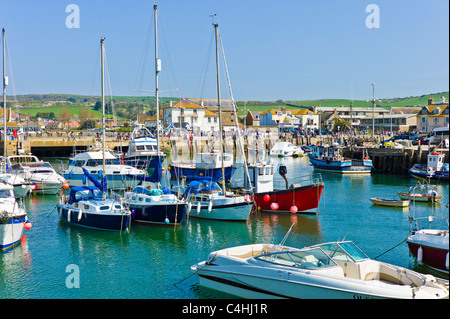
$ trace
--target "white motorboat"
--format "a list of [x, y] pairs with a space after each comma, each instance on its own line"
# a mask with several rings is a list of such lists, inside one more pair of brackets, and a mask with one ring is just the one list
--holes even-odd
[[208, 256], [207, 260], [191, 266], [191, 272], [198, 274], [200, 285], [245, 298], [263, 298], [352, 299], [390, 298], [409, 299], [449, 299], [448, 282], [404, 268], [370, 259], [357, 247], [350, 241], [339, 241], [316, 245], [300, 249], [289, 247], [283, 245], [263, 244], [246, 245], [214, 251]]
[[159, 155], [160, 159], [163, 161], [166, 156], [164, 152], [158, 150], [157, 140], [146, 127], [142, 124], [138, 124], [134, 129], [132, 133], [131, 139], [128, 146], [128, 149], [124, 157], [124, 163], [133, 167], [146, 170], [154, 168], [151, 163], [151, 160], [155, 158]]
[[302, 148], [293, 144], [289, 142], [277, 142], [272, 148], [270, 151], [270, 156], [287, 157], [293, 157], [302, 156], [306, 155]]
[[[17, 174], [3, 172], [3, 164], [0, 170], [0, 182], [2, 182], [13, 186], [14, 190], [14, 194], [16, 198], [21, 198], [25, 196], [32, 191], [35, 186], [32, 182], [26, 180]], [[3, 163], [4, 159], [0, 155], [0, 162]]]
[[22, 236], [25, 225], [28, 229], [29, 225], [25, 208], [17, 203], [13, 191], [13, 186], [0, 182], [0, 251], [9, 249], [17, 244]]
[[[86, 185], [90, 186], [94, 185], [85, 175], [83, 169], [84, 167], [93, 177], [97, 177], [100, 181], [103, 169], [103, 151], [99, 150], [100, 151], [92, 151], [76, 154], [70, 163], [67, 169], [63, 170], [63, 175], [71, 187], [76, 186], [82, 186]], [[134, 188], [140, 181], [132, 176], [146, 175], [146, 171], [122, 164], [119, 159], [110, 152], [105, 152], [105, 174], [107, 179], [108, 189], [121, 190], [125, 190], [129, 187]]]
[[33, 155], [17, 155], [13, 156], [8, 156], [6, 160], [7, 162], [7, 172], [19, 176], [29, 183], [34, 185], [32, 192], [38, 194], [57, 194], [58, 192], [66, 181], [64, 177], [57, 173], [49, 162], [43, 162]]

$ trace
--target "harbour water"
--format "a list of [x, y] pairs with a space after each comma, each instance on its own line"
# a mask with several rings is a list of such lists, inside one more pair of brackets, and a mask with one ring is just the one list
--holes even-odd
[[[205, 259], [211, 251], [232, 246], [255, 243], [280, 243], [293, 222], [295, 224], [286, 242], [287, 246], [300, 247], [345, 238], [352, 241], [370, 257], [379, 260], [427, 273], [437, 274], [422, 266], [418, 266], [410, 255], [405, 240], [409, 233], [408, 208], [404, 209], [373, 206], [370, 197], [394, 198], [398, 191], [407, 191], [413, 181], [407, 176], [373, 174], [368, 176], [342, 176], [337, 174], [321, 173], [325, 185], [318, 213], [310, 215], [286, 214], [271, 212], [255, 212], [247, 222], [226, 222], [189, 218], [180, 226], [153, 226], [133, 224], [129, 232], [107, 232], [73, 227], [60, 220], [55, 208], [57, 196], [35, 195], [25, 199], [29, 219], [33, 225], [30, 230], [25, 230], [21, 242], [15, 248], [0, 254], [0, 298], [99, 299], [146, 299], [194, 299], [227, 298], [227, 295], [200, 287], [196, 276], [190, 276], [190, 266]], [[287, 167], [289, 180], [300, 175], [317, 174], [306, 158], [275, 159], [275, 163], [282, 161]], [[444, 196], [441, 202], [433, 207], [426, 203], [416, 203], [416, 213], [428, 214], [433, 210], [436, 215], [444, 214], [448, 217], [449, 183], [438, 185], [438, 192]], [[72, 276], [79, 270], [77, 280]], [[278, 174], [275, 179], [282, 180]]]

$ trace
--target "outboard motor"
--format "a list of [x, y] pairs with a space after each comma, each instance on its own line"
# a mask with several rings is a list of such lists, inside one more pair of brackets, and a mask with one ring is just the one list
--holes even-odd
[[287, 168], [286, 167], [284, 164], [279, 164], [278, 167], [278, 173], [285, 179], [286, 183], [286, 189], [290, 188], [289, 187], [289, 184], [286, 176], [287, 172]]

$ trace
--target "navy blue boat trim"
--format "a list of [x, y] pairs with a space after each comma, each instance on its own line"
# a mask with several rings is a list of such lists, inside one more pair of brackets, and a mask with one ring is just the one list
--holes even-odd
[[199, 276], [209, 280], [214, 281], [231, 286], [232, 286], [243, 289], [260, 293], [277, 297], [285, 298], [289, 298], [294, 299], [290, 297], [289, 297], [265, 290], [258, 288], [249, 286], [239, 283], [221, 278], [214, 277], [206, 275], [200, 275], [199, 273]]

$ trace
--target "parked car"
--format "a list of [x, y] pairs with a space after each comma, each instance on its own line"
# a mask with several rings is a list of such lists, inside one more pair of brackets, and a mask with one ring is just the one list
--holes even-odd
[[426, 144], [426, 139], [427, 135], [421, 135], [423, 136], [419, 136], [418, 139], [413, 140], [412, 143], [414, 145], [426, 145], [427, 143]]
[[408, 134], [403, 134], [391, 137], [389, 140], [389, 141], [393, 141], [393, 142], [397, 140], [410, 140], [412, 141], [419, 140], [419, 136], [417, 134], [413, 133], [406, 133]]

